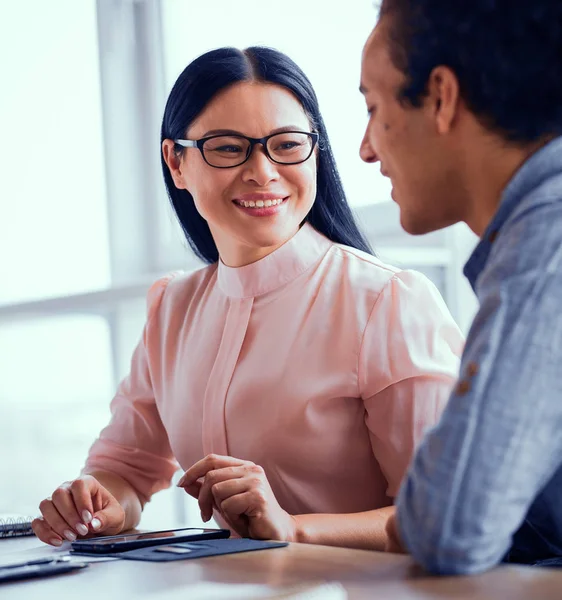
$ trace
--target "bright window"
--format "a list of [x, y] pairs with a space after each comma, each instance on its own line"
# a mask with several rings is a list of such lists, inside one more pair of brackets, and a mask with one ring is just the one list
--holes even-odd
[[76, 316], [24, 321], [0, 326], [0, 363], [3, 367], [0, 382], [0, 464], [0, 477], [3, 483], [0, 498], [0, 512], [23, 512], [35, 515], [40, 500], [48, 495], [60, 484], [78, 474], [90, 445], [109, 417], [109, 400], [113, 393], [113, 379], [109, 330], [106, 321], [100, 317]]
[[[22, 0], [0, 4], [0, 55], [10, 58], [2, 61], [2, 93], [0, 97], [0, 165], [0, 305], [86, 291], [107, 285], [110, 279], [103, 157], [95, 0]], [[0, 498], [0, 512], [35, 512], [40, 499], [79, 471], [89, 446], [109, 416], [108, 405], [114, 388], [109, 326], [103, 317], [85, 314], [28, 320], [0, 321], [0, 457], [0, 479], [3, 483]]]
[[8, 59], [2, 61], [2, 93], [0, 97], [0, 162], [2, 169], [0, 186], [0, 304], [88, 290], [108, 284], [110, 279], [104, 177], [95, 0], [20, 0], [16, 2], [2, 2], [0, 6], [0, 55]]

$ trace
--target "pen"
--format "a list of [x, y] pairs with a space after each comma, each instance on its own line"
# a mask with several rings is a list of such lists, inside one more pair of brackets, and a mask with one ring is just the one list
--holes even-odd
[[62, 555], [64, 556], [49, 557], [32, 560], [18, 563], [0, 566], [0, 570], [5, 569], [19, 568], [28, 566], [32, 566], [46, 564], [55, 564], [69, 562], [73, 558], [69, 555]]

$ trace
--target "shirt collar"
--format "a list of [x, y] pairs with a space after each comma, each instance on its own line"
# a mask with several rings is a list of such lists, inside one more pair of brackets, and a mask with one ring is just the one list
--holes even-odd
[[225, 295], [232, 297], [241, 298], [258, 296], [274, 290], [292, 281], [323, 257], [332, 244], [330, 240], [318, 232], [306, 222], [295, 235], [280, 247], [270, 254], [254, 263], [244, 266], [235, 268], [227, 266], [219, 260], [218, 269], [218, 286]]
[[464, 267], [464, 273], [474, 290], [478, 278], [484, 269], [493, 245], [501, 229], [514, 212], [522, 199], [526, 197], [529, 193], [552, 175], [559, 174], [562, 170], [562, 137], [557, 137], [532, 155], [516, 172], [504, 190], [500, 202], [499, 207], [475, 249]]

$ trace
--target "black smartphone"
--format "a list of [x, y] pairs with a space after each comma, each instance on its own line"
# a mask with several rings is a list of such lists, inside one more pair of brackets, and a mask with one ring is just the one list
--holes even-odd
[[84, 539], [77, 540], [71, 543], [72, 549], [76, 551], [102, 554], [116, 552], [121, 552], [144, 547], [193, 541], [226, 538], [230, 537], [230, 531], [226, 529], [207, 529], [185, 528], [172, 530], [154, 531]]

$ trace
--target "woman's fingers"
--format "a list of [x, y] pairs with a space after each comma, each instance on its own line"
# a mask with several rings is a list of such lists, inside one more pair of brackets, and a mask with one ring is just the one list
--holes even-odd
[[125, 522], [125, 514], [123, 509], [111, 493], [102, 486], [96, 478], [88, 475], [84, 475], [57, 488], [51, 497], [44, 499], [39, 506], [42, 518], [34, 520], [32, 526], [38, 538], [45, 542], [56, 546], [61, 544], [63, 540], [74, 541], [80, 536], [85, 536], [89, 534], [98, 534], [103, 532], [109, 535], [120, 532]]
[[219, 504], [219, 509], [225, 516], [235, 527], [239, 534], [238, 527], [248, 530], [248, 520], [245, 516], [249, 512], [250, 512], [253, 505], [253, 495], [252, 491], [247, 491], [230, 496]]
[[180, 486], [178, 487], [183, 487], [184, 490], [190, 495], [194, 498], [197, 499], [199, 498], [199, 495], [202, 484], [202, 482], [198, 480], [189, 485]]
[[[96, 509], [94, 505], [94, 499], [100, 495], [100, 484], [93, 476], [85, 475], [72, 481], [68, 487], [70, 493], [72, 497], [76, 513], [80, 523], [83, 527], [79, 529], [82, 536], [88, 534], [88, 527], [92, 521], [94, 513]], [[82, 533], [84, 527], [86, 530], [86, 533]]]
[[39, 506], [43, 518], [50, 528], [62, 539], [70, 541], [76, 541], [77, 535], [67, 521], [60, 513], [55, 504], [54, 498], [57, 497], [59, 505], [61, 505], [62, 492], [60, 492], [61, 488], [58, 488], [53, 495], [53, 499], [46, 499], [41, 502]]
[[294, 539], [295, 519], [280, 507], [269, 484], [263, 467], [250, 462], [217, 455], [208, 455], [185, 472], [178, 485], [198, 499], [203, 521], [208, 521], [212, 515], [215, 506], [229, 524], [240, 536], [262, 539]]
[[56, 533], [48, 524], [43, 517], [33, 519], [32, 524], [32, 528], [35, 534], [42, 542], [55, 546], [60, 546], [63, 542], [63, 538]]
[[[228, 495], [242, 493], [252, 486], [259, 486], [263, 483], [260, 478], [264, 473], [262, 468], [249, 461], [240, 460], [232, 457], [213, 454], [209, 454], [187, 470], [178, 482], [178, 487], [182, 487], [192, 496], [198, 499], [202, 521], [207, 522], [212, 516], [214, 507], [218, 507], [220, 501], [224, 500]], [[231, 480], [245, 482], [224, 486], [223, 483]], [[247, 529], [245, 521], [234, 528], [240, 533], [238, 526]]]
[[206, 476], [207, 472], [231, 466], [241, 466], [245, 464], [254, 464], [231, 457], [214, 454], [210, 454], [205, 457], [190, 467], [184, 474], [178, 482], [177, 487], [188, 487], [198, 480]]
[[58, 513], [64, 520], [68, 527], [65, 533], [65, 538], [70, 541], [74, 541], [77, 536], [83, 536], [88, 534], [88, 527], [84, 522], [76, 506], [73, 491], [73, 487], [75, 486], [75, 482], [61, 486], [53, 493], [52, 502]]
[[125, 514], [122, 507], [113, 496], [108, 495], [108, 502], [105, 503], [103, 509], [94, 513], [92, 521], [90, 525], [94, 533], [104, 533], [104, 535], [113, 535], [119, 533], [123, 528], [125, 520]]
[[230, 480], [236, 480], [241, 481], [246, 473], [245, 467], [236, 466], [238, 467], [228, 467], [208, 472], [205, 477], [200, 490], [198, 499], [201, 512], [201, 517], [205, 523], [212, 517], [213, 509], [215, 505], [214, 492], [215, 487], [223, 482]]
[[241, 477], [236, 479], [225, 479], [214, 484], [211, 489], [211, 493], [215, 504], [219, 508], [224, 501], [232, 496], [242, 494], [251, 490], [252, 485], [248, 478]]
[[121, 531], [125, 520], [125, 514], [123, 508], [116, 499], [94, 476], [84, 475], [71, 483], [69, 488], [76, 510], [85, 520], [91, 534], [103, 533], [110, 536]]

